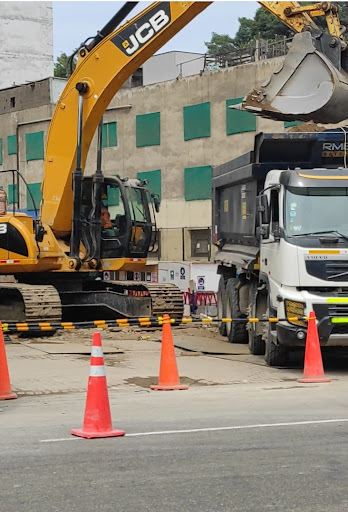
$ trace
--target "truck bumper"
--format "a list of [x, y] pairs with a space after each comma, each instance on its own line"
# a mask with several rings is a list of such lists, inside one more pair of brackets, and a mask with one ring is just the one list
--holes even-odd
[[[284, 293], [284, 299], [288, 298], [292, 300], [303, 302], [306, 304], [305, 312], [307, 316], [310, 311], [314, 311], [316, 316], [319, 340], [321, 346], [334, 347], [348, 347], [348, 323], [339, 323], [339, 319], [343, 317], [348, 318], [348, 298], [336, 297], [332, 295], [315, 295], [306, 291], [302, 291], [295, 294], [291, 294], [291, 297], [287, 297]], [[280, 322], [277, 326], [278, 343], [290, 346], [305, 346], [307, 331], [305, 327], [298, 326]], [[298, 333], [302, 333], [303, 339], [298, 339], [302, 336]]]

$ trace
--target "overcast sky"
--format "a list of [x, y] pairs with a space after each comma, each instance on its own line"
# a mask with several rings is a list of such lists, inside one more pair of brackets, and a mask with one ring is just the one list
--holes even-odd
[[[123, 5], [124, 1], [61, 1], [53, 1], [54, 52], [54, 60], [63, 52], [69, 55], [87, 38], [96, 34]], [[210, 40], [212, 32], [225, 33], [233, 37], [239, 26], [238, 17], [253, 17], [260, 4], [252, 1], [225, 1], [219, 0], [214, 2], [184, 28], [159, 51], [161, 52], [175, 50], [198, 52], [205, 53], [206, 49], [204, 42]], [[132, 17], [152, 2], [139, 2], [128, 18]]]

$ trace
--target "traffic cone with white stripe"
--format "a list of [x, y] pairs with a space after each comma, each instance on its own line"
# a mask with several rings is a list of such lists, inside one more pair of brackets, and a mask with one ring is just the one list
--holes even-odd
[[102, 346], [100, 333], [96, 332], [93, 337], [88, 385], [86, 402], [84, 420], [82, 429], [75, 429], [71, 430], [71, 434], [81, 437], [88, 438], [96, 438], [122, 436], [126, 433], [120, 430], [113, 429], [112, 424], [108, 394]]

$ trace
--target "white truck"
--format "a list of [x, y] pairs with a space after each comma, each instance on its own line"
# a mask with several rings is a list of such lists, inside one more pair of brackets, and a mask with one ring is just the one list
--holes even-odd
[[348, 346], [348, 203], [347, 134], [341, 130], [316, 133], [292, 133], [260, 134], [256, 136], [254, 150], [213, 169], [213, 242], [219, 248], [214, 258], [220, 275], [218, 298], [218, 318], [276, 317], [283, 320], [276, 323], [259, 323], [239, 322], [221, 323], [219, 329], [232, 343], [248, 341], [251, 354], [265, 354], [266, 362], [272, 366], [285, 366], [291, 348], [306, 345], [306, 320], [288, 321], [283, 319], [306, 316], [313, 310], [316, 314], [320, 344], [324, 346]]

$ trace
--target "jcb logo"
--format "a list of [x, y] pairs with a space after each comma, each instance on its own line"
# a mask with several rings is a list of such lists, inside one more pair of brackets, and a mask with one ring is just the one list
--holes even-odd
[[131, 56], [141, 48], [153, 37], [171, 22], [170, 9], [170, 2], [164, 2], [156, 7], [156, 11], [154, 14], [153, 10], [146, 14], [130, 27], [129, 27], [112, 39], [112, 42], [127, 55]]

